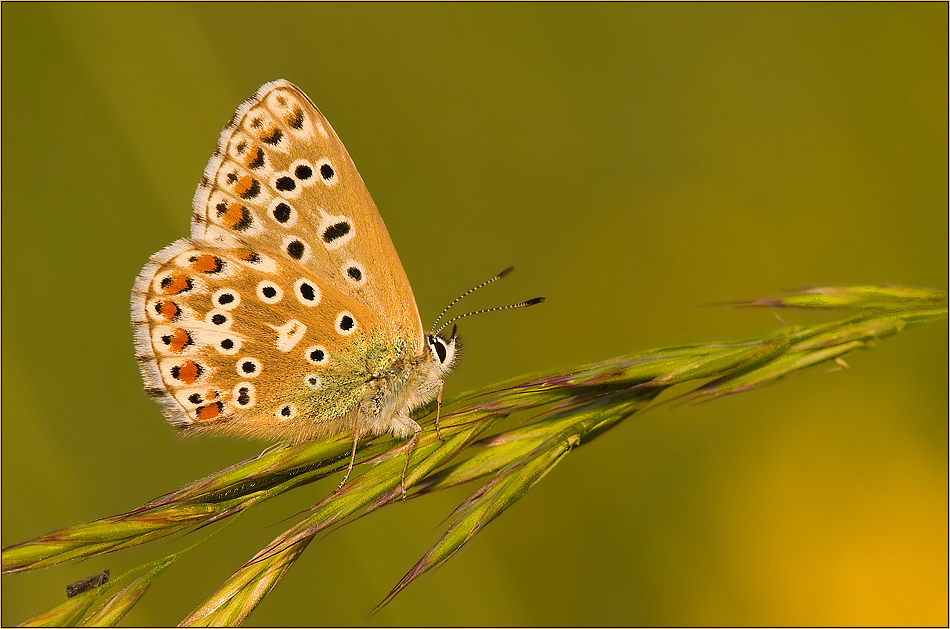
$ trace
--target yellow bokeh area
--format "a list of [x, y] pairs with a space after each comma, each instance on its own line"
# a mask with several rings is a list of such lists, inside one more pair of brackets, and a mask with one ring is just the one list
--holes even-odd
[[[925, 458], [915, 444], [896, 430], [884, 436], [892, 440], [885, 469], [869, 462], [866, 452], [877, 444], [858, 436], [851, 447], [834, 447], [816, 440], [815, 433], [840, 421], [841, 409], [827, 408], [810, 415], [802, 425], [776, 435], [777, 439], [740, 463], [757, 473], [723, 494], [720, 514], [727, 532], [724, 551], [734, 557], [733, 569], [751, 584], [751, 595], [793, 625], [806, 625], [821, 617], [829, 625], [927, 625], [946, 611], [940, 601], [946, 590], [946, 575], [939, 564], [927, 558], [947, 556], [947, 539], [940, 502], [946, 498], [946, 485], [938, 481], [943, 469]], [[849, 415], [872, 420], [880, 412], [859, 395], [847, 400]], [[829, 482], [841, 469], [855, 471], [861, 482]], [[747, 505], [748, 518], [731, 520], [740, 504]], [[795, 415], [808, 412], [806, 407], [793, 405], [784, 412]], [[860, 435], [860, 425], [854, 425], [852, 435]]]
[[[312, 98], [342, 138], [377, 204], [412, 284], [424, 325], [458, 294], [512, 264], [518, 271], [471, 297], [458, 312], [545, 296], [544, 305], [461, 320], [464, 355], [445, 385], [446, 398], [523, 375], [560, 370], [654, 348], [755, 336], [788, 325], [832, 321], [847, 314], [714, 306], [815, 285], [894, 283], [948, 289], [948, 5], [942, 3], [2, 3], [2, 165], [0, 255], [2, 266], [2, 544], [7, 546], [65, 526], [121, 513], [261, 452], [268, 444], [225, 438], [180, 439], [142, 389], [128, 316], [131, 284], [151, 254], [188, 234], [193, 193], [222, 128], [236, 107], [266, 81], [288, 78]], [[423, 575], [377, 615], [368, 613], [443, 533], [445, 518], [478, 487], [464, 486], [385, 508], [317, 538], [247, 621], [249, 625], [547, 626], [945, 626], [948, 622], [948, 328], [945, 320], [901, 332], [872, 347], [761, 388], [702, 404], [666, 403], [636, 416], [570, 454], [531, 491], [438, 570]], [[334, 476], [263, 503], [228, 526], [160, 540], [131, 550], [3, 578], [1, 622], [12, 627], [66, 599], [64, 586], [107, 567], [114, 576], [214, 535], [167, 570], [122, 622], [128, 626], [174, 625], [205, 600], [226, 578], [340, 483]]]

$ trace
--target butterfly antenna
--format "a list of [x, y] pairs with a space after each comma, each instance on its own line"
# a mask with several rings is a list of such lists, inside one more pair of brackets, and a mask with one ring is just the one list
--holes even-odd
[[[446, 306], [433, 323], [432, 328], [434, 330], [438, 323], [449, 309], [465, 297], [486, 286], [508, 275], [515, 269], [512, 266], [505, 269], [490, 279], [470, 289], [458, 297]], [[438, 330], [441, 331], [442, 327]]]
[[532, 306], [547, 300], [542, 297], [538, 297], [515, 304], [479, 310], [470, 312], [454, 317], [443, 324], [434, 334], [438, 334], [446, 327], [450, 324], [458, 320], [472, 315], [496, 311]]

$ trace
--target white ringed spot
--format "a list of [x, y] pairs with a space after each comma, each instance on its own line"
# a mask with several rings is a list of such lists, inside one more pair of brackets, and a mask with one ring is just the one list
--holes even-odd
[[312, 364], [317, 365], [322, 365], [327, 363], [329, 356], [324, 346], [317, 345], [309, 347], [305, 350], [304, 355], [305, 359]]
[[300, 303], [308, 307], [316, 306], [320, 302], [321, 296], [321, 292], [314, 282], [301, 277], [294, 283], [294, 291], [297, 298]]
[[308, 186], [317, 182], [320, 178], [313, 165], [307, 159], [298, 159], [288, 168], [288, 172], [290, 172], [301, 186]]
[[356, 287], [361, 287], [366, 281], [366, 275], [363, 266], [354, 260], [348, 260], [342, 264], [341, 270], [342, 276], [352, 285]]
[[214, 327], [220, 329], [229, 329], [233, 321], [232, 317], [227, 311], [220, 309], [211, 309], [205, 317], [205, 322]]
[[236, 362], [236, 371], [241, 377], [252, 378], [256, 377], [261, 373], [262, 367], [260, 361], [252, 357], [243, 357]]
[[282, 251], [289, 257], [301, 263], [306, 263], [310, 256], [310, 248], [303, 240], [298, 237], [293, 235], [289, 235], [284, 238], [282, 242]]
[[250, 382], [242, 382], [234, 387], [233, 394], [233, 400], [236, 405], [241, 408], [250, 408], [254, 406], [256, 402], [256, 389]]
[[222, 288], [214, 293], [211, 300], [214, 307], [220, 308], [226, 310], [231, 310], [240, 304], [241, 299], [240, 294], [236, 290], [229, 288]]
[[221, 338], [215, 342], [214, 346], [219, 353], [227, 355], [233, 355], [239, 352], [242, 344], [241, 339], [228, 336]]
[[317, 230], [318, 234], [327, 250], [331, 250], [335, 249], [349, 242], [355, 236], [355, 230], [352, 222], [348, 217], [340, 215], [332, 216], [328, 215], [323, 218]]
[[270, 180], [270, 185], [281, 197], [289, 199], [295, 199], [301, 194], [302, 186], [291, 173], [285, 172], [278, 172]]
[[285, 227], [292, 227], [296, 222], [298, 214], [292, 205], [283, 199], [276, 197], [270, 203], [268, 209], [268, 213], [272, 220]]
[[347, 311], [339, 313], [335, 322], [335, 329], [341, 336], [347, 336], [353, 333], [357, 329], [357, 325], [355, 319], [351, 313]]
[[306, 375], [304, 379], [305, 386], [313, 390], [319, 389], [322, 385], [322, 381], [318, 375], [312, 373]]
[[334, 166], [328, 159], [324, 158], [317, 161], [315, 168], [316, 173], [321, 181], [325, 184], [329, 186], [335, 185], [339, 180]]
[[297, 410], [295, 404], [286, 403], [278, 407], [274, 415], [280, 420], [287, 420], [295, 418], [297, 414]]
[[282, 300], [283, 294], [282, 290], [276, 283], [266, 280], [259, 282], [256, 288], [257, 297], [261, 301], [268, 304], [274, 304]]

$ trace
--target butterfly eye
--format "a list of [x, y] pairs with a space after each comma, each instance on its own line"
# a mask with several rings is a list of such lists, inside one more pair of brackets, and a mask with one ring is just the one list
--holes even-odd
[[444, 364], [448, 355], [446, 346], [439, 337], [431, 336], [430, 335], [429, 340], [430, 345], [437, 356], [439, 360], [440, 364]]

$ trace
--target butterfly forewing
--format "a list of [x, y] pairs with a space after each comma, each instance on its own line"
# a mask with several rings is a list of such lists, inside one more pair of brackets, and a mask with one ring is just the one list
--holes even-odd
[[324, 117], [301, 89], [283, 80], [267, 84], [240, 107], [222, 133], [215, 156], [210, 161], [195, 196], [192, 237], [227, 240], [236, 236], [287, 264], [299, 262], [321, 276], [322, 281], [343, 287], [358, 300], [370, 306], [393, 338], [410, 339], [421, 347], [422, 328], [411, 287], [380, 215], [347, 151]]
[[334, 131], [306, 95], [285, 80], [267, 84], [239, 108], [226, 127], [195, 195], [192, 234], [155, 255], [139, 276], [133, 294], [133, 315], [138, 353], [147, 387], [159, 396], [171, 421], [184, 428], [215, 428], [258, 436], [303, 439], [339, 431], [361, 397], [361, 377], [381, 357], [420, 354], [423, 331], [409, 283], [381, 218], [356, 169]]

